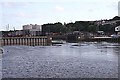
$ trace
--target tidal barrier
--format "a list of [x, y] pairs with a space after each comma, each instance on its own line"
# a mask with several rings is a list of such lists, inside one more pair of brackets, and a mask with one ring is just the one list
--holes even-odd
[[1, 46], [12, 45], [21, 45], [34, 46], [45, 45], [49, 45], [51, 42], [50, 38], [46, 36], [42, 36], [36, 37], [37, 36], [33, 37], [2, 37], [0, 41], [1, 42]]

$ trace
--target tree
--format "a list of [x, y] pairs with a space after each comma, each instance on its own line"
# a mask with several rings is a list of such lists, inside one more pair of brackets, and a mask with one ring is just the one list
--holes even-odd
[[90, 32], [94, 33], [97, 32], [97, 26], [93, 25], [89, 25], [87, 28], [87, 31]]
[[108, 34], [108, 33], [111, 34], [115, 32], [115, 26], [110, 24], [105, 24], [107, 25], [101, 25], [99, 28], [99, 30], [103, 31]]

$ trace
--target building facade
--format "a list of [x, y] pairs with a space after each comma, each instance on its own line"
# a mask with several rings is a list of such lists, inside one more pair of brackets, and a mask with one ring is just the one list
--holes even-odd
[[42, 26], [40, 25], [34, 24], [36, 25], [31, 24], [29, 25], [23, 25], [23, 30], [25, 35], [33, 36], [37, 36], [41, 35], [42, 30]]

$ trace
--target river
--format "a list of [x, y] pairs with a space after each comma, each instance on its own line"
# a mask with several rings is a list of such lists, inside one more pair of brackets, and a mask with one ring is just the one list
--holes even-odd
[[100, 42], [82, 42], [78, 43], [67, 43], [59, 45], [49, 46], [5, 46], [3, 47], [4, 51], [2, 58], [2, 77], [5, 78], [118, 78], [118, 57], [120, 50], [120, 44], [116, 43]]

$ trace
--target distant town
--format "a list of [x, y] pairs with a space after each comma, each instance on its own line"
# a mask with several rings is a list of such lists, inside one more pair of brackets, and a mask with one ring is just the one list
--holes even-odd
[[[75, 34], [85, 36], [91, 37], [92, 36], [108, 36], [120, 34], [119, 29], [120, 21], [120, 17], [116, 16], [112, 19], [108, 19], [110, 20], [104, 19], [104, 20], [88, 21], [76, 21], [74, 24], [73, 22], [69, 23], [65, 23], [63, 24], [59, 22], [55, 23], [50, 23], [41, 25], [35, 24], [30, 24], [24, 25], [22, 26], [22, 30], [13, 30], [5, 31], [1, 31], [2, 33], [2, 37], [20, 37], [25, 36], [23, 37], [28, 36], [49, 36], [47, 35], [51, 36], [49, 35], [54, 36], [60, 35]], [[116, 32], [115, 30], [116, 28]]]

